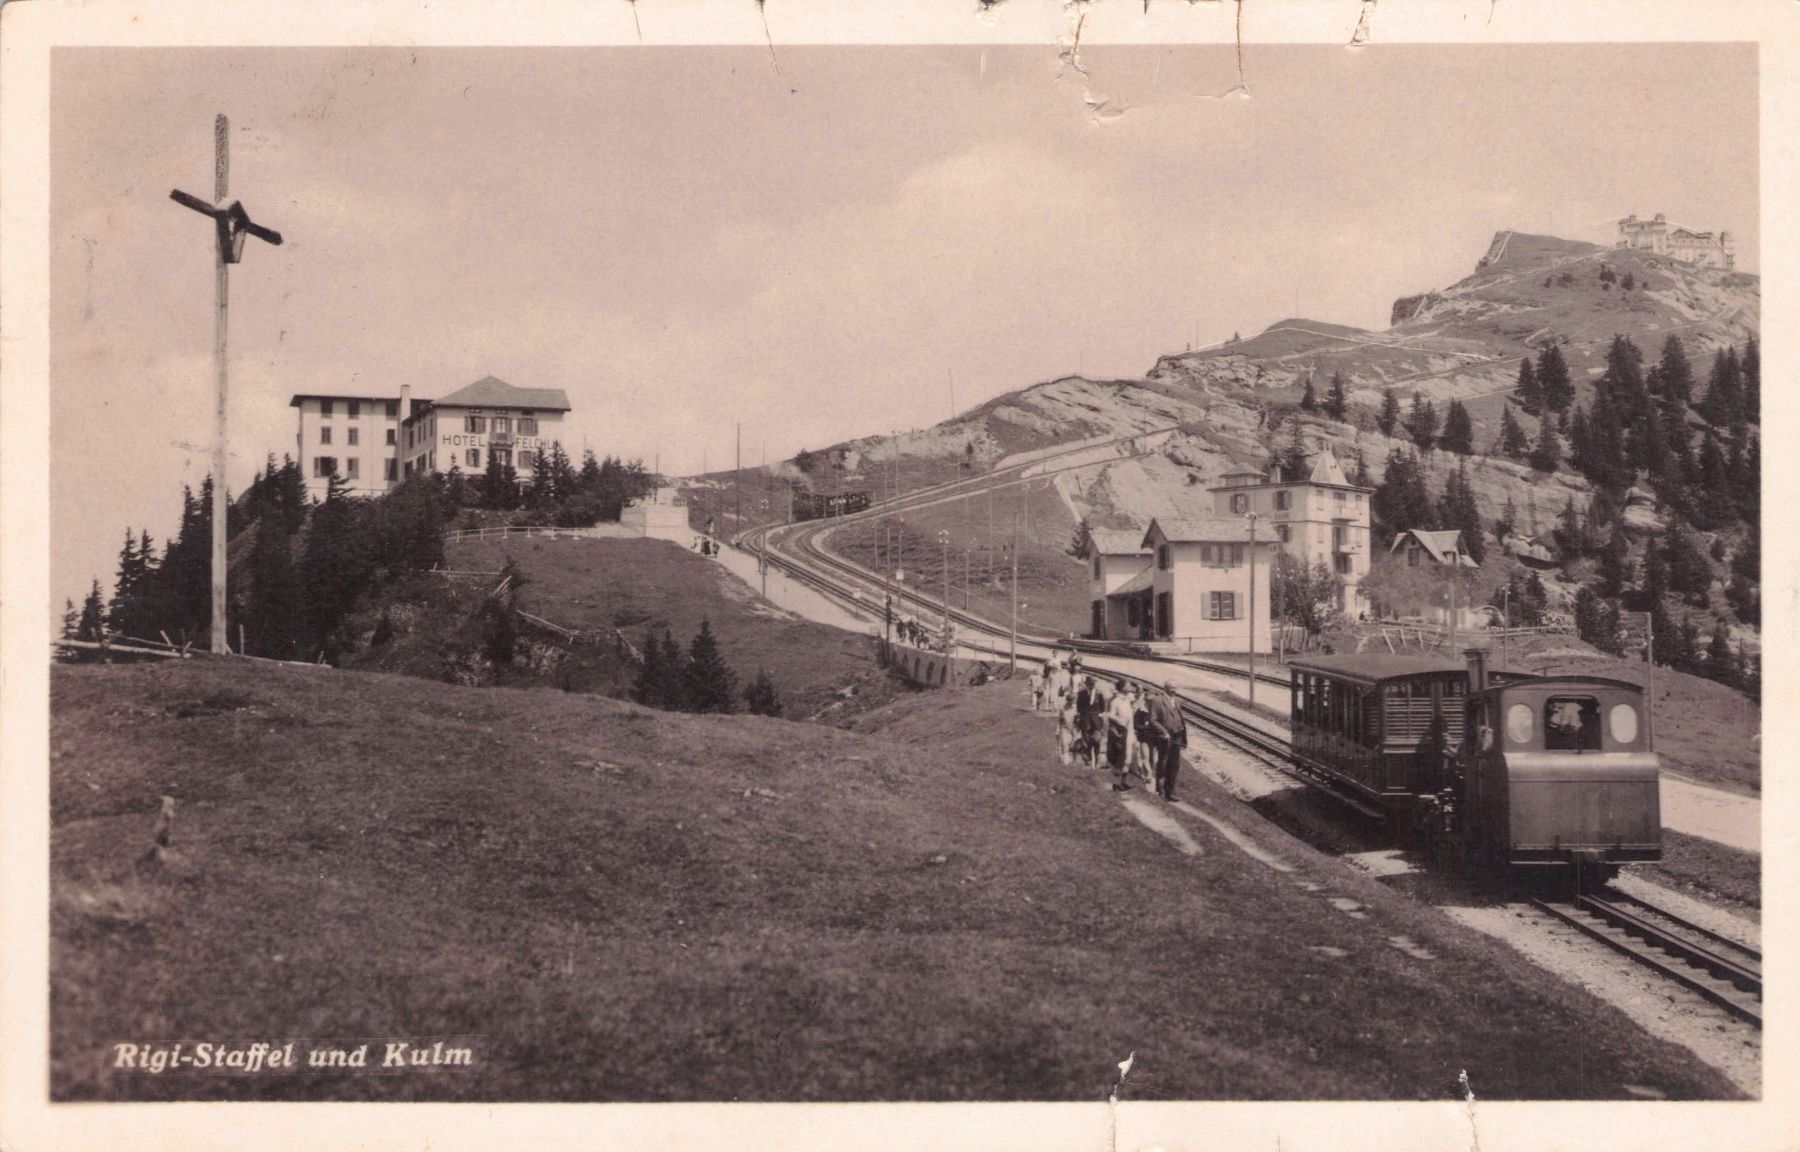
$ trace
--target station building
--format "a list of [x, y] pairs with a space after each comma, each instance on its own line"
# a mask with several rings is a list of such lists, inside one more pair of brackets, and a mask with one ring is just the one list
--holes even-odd
[[1090, 633], [1094, 638], [1145, 640], [1154, 639], [1148, 606], [1149, 601], [1151, 549], [1144, 543], [1144, 533], [1136, 530], [1090, 529], [1089, 534], [1091, 605]]
[[[1270, 651], [1271, 628], [1268, 600], [1272, 559], [1278, 544], [1263, 534], [1252, 544], [1250, 521], [1241, 517], [1205, 517], [1188, 519], [1153, 519], [1141, 541], [1154, 557], [1141, 584], [1135, 577], [1107, 599], [1125, 599], [1128, 620], [1135, 599], [1140, 626], [1147, 617], [1152, 639], [1189, 651], [1243, 651], [1252, 644], [1257, 652]], [[1251, 582], [1255, 582], [1258, 603], [1251, 612]]]
[[399, 429], [403, 477], [422, 471], [448, 472], [454, 464], [469, 476], [483, 474], [492, 459], [512, 466], [522, 483], [533, 479], [539, 457], [557, 440], [565, 415], [571, 408], [564, 390], [519, 388], [489, 375], [443, 398], [418, 404]]

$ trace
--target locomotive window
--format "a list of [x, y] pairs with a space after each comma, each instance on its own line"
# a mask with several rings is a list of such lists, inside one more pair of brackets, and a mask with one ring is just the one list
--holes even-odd
[[1610, 708], [1608, 714], [1608, 724], [1614, 743], [1628, 745], [1636, 740], [1639, 729], [1639, 720], [1636, 708], [1627, 703], [1617, 703]]
[[1598, 703], [1593, 697], [1552, 697], [1545, 704], [1545, 739], [1544, 746], [1546, 751], [1598, 751], [1602, 747]]
[[1508, 742], [1517, 745], [1529, 745], [1534, 738], [1535, 720], [1534, 711], [1530, 705], [1522, 703], [1514, 703], [1508, 710], [1506, 720], [1506, 731]]

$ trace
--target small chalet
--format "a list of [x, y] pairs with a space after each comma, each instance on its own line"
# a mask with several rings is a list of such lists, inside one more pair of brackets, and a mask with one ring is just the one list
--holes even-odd
[[1398, 534], [1390, 547], [1390, 554], [1403, 553], [1409, 568], [1424, 564], [1439, 565], [1454, 563], [1461, 567], [1478, 568], [1479, 564], [1464, 552], [1459, 531], [1449, 530], [1431, 531], [1414, 529]]

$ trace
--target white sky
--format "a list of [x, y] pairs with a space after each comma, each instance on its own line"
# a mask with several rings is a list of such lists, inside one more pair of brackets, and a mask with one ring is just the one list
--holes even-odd
[[[738, 420], [747, 464], [854, 436], [934, 423], [958, 409], [1055, 375], [1140, 376], [1160, 355], [1293, 316], [1383, 328], [1393, 298], [1460, 279], [1502, 227], [1606, 241], [1612, 219], [1629, 211], [1737, 233], [1740, 268], [1758, 270], [1755, 46], [1251, 47], [1245, 51], [1251, 98], [1211, 99], [1237, 80], [1230, 46], [1086, 48], [1084, 80], [1047, 47], [780, 48], [777, 75], [766, 48], [57, 50], [52, 81], [52, 594], [78, 598], [96, 573], [108, 590], [123, 528], [147, 526], [160, 543], [175, 526], [181, 482], [199, 483], [211, 424], [212, 265], [206, 222], [166, 199], [171, 188], [210, 192], [212, 115], [233, 118], [232, 195], [288, 239], [280, 250], [252, 243], [232, 282], [233, 489], [271, 452], [292, 451], [294, 390], [359, 388], [437, 397], [489, 373], [521, 386], [565, 388], [574, 406], [566, 442], [687, 471], [729, 464]], [[1084, 101], [1091, 92], [1128, 111], [1097, 119]]]

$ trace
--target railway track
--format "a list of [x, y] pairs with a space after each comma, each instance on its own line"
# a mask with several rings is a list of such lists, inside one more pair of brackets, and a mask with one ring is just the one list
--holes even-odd
[[1533, 898], [1534, 907], [1690, 990], [1758, 1028], [1762, 1026], [1761, 952], [1700, 927], [1639, 898], [1608, 890], [1604, 895], [1577, 892], [1570, 901]]

